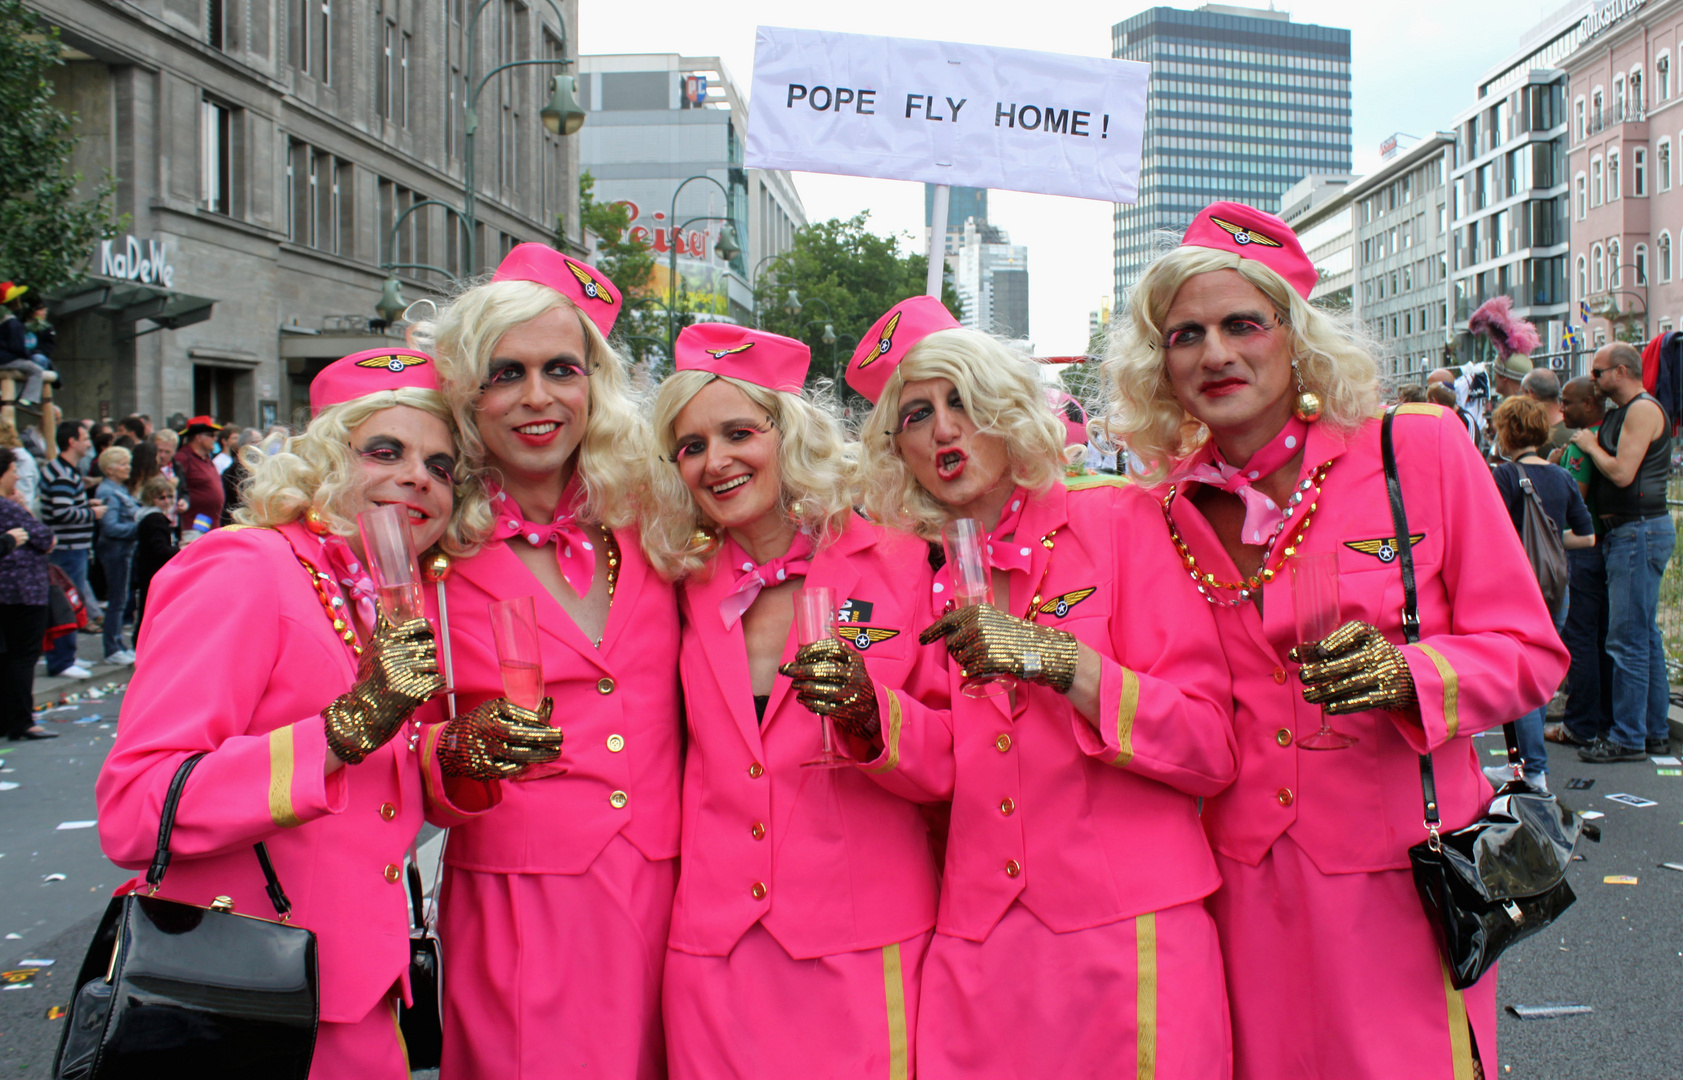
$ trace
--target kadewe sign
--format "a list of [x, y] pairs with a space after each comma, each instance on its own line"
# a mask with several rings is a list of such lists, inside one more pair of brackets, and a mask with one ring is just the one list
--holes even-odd
[[748, 167], [833, 173], [1132, 202], [1138, 190], [1149, 67], [1137, 62], [931, 41], [768, 27], [758, 28], [746, 157]]

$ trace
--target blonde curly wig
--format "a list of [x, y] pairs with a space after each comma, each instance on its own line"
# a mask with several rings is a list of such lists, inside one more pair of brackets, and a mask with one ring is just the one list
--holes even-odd
[[434, 319], [416, 325], [416, 342], [437, 358], [442, 389], [456, 417], [468, 466], [494, 480], [500, 479], [488, 463], [476, 420], [477, 406], [497, 344], [508, 331], [557, 307], [575, 314], [584, 333], [589, 374], [588, 411], [577, 460], [585, 494], [581, 517], [616, 529], [633, 524], [646, 497], [654, 444], [630, 386], [626, 363], [609, 344], [595, 324], [564, 294], [536, 282], [510, 280], [483, 282], [470, 287], [447, 304]]
[[[704, 371], [677, 371], [662, 382], [651, 408], [651, 423], [664, 458], [654, 468], [647, 510], [642, 523], [642, 545], [656, 571], [671, 581], [693, 575], [708, 564], [716, 550], [691, 544], [697, 530], [717, 528], [701, 512], [672, 459], [676, 448], [674, 426], [679, 413], [707, 385], [719, 379], [737, 388], [774, 423], [778, 439], [777, 457], [781, 486], [777, 510], [814, 538], [816, 550], [843, 533], [852, 510], [852, 458], [841, 426], [824, 390], [811, 398]], [[790, 512], [798, 502], [800, 514]]]
[[[380, 391], [322, 409], [301, 434], [288, 438], [273, 455], [256, 445], [241, 446], [240, 459], [250, 473], [242, 488], [243, 505], [233, 516], [238, 524], [271, 528], [298, 520], [313, 508], [334, 535], [350, 538], [358, 534], [356, 516], [362, 496], [361, 473], [350, 445], [350, 433], [382, 410], [402, 405], [420, 409], [444, 421], [460, 448], [460, 438], [450, 409], [439, 391], [406, 387]], [[482, 484], [464, 479], [459, 468], [451, 516], [438, 547], [453, 558], [466, 556], [477, 548], [475, 537], [489, 534], [493, 518]]]
[[1208, 435], [1203, 426], [1180, 407], [1166, 375], [1162, 327], [1177, 293], [1185, 282], [1196, 275], [1232, 268], [1267, 297], [1290, 332], [1291, 347], [1305, 388], [1319, 396], [1323, 407], [1318, 423], [1343, 432], [1355, 431], [1370, 418], [1380, 402], [1379, 372], [1373, 347], [1353, 320], [1335, 318], [1306, 302], [1282, 277], [1259, 261], [1211, 248], [1181, 245], [1156, 259], [1129, 293], [1126, 304], [1112, 328], [1102, 368], [1106, 396], [1104, 424], [1110, 437], [1128, 446], [1141, 468], [1144, 482], [1159, 483], [1177, 461], [1199, 447]]
[[1001, 437], [1006, 445], [1010, 482], [1038, 494], [1060, 480], [1064, 469], [1065, 428], [1047, 405], [1045, 389], [1035, 376], [1033, 364], [994, 338], [973, 330], [953, 329], [930, 334], [912, 348], [890, 376], [875, 407], [860, 430], [859, 494], [863, 508], [871, 520], [935, 541], [948, 518], [948, 509], [919, 484], [899, 453], [896, 437], [901, 390], [906, 383], [945, 377], [954, 384], [977, 431]]

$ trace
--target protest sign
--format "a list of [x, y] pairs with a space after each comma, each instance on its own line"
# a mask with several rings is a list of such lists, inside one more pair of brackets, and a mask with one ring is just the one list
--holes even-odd
[[1137, 62], [952, 43], [770, 27], [758, 28], [746, 160], [748, 167], [831, 173], [1132, 202], [1137, 196], [1149, 67]]

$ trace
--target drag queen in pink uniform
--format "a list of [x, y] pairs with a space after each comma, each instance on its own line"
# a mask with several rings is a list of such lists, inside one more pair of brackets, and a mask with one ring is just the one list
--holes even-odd
[[[528, 597], [535, 599], [548, 720], [565, 733], [561, 759], [504, 785], [498, 809], [452, 831], [445, 845], [440, 934], [446, 956], [442, 1077], [452, 1080], [593, 1076], [630, 1080], [665, 1076], [665, 1050], [660, 1018], [660, 984], [677, 870], [679, 808], [678, 621], [673, 588], [650, 570], [633, 525], [655, 450], [630, 396], [625, 364], [604, 339], [620, 309], [619, 292], [594, 268], [537, 243], [516, 246], [490, 281], [466, 291], [419, 331], [436, 346], [444, 388], [463, 430], [469, 463], [485, 472], [494, 516], [483, 548], [452, 566], [444, 579], [457, 708], [486, 722], [425, 743], [429, 767], [453, 782], [493, 781], [514, 762], [498, 758], [502, 723], [533, 718], [505, 698], [488, 618], [490, 601]], [[423, 720], [444, 719], [437, 702], [422, 713]]]
[[[1495, 1077], [1495, 970], [1464, 992], [1453, 989], [1412, 882], [1406, 849], [1426, 838], [1418, 754], [1431, 752], [1445, 831], [1467, 825], [1492, 797], [1469, 736], [1545, 703], [1562, 677], [1567, 659], [1535, 585], [1507, 571], [1527, 564], [1495, 486], [1455, 416], [1434, 405], [1401, 405], [1393, 432], [1410, 537], [1396, 538], [1381, 464], [1377, 366], [1365, 342], [1306, 302], [1318, 274], [1283, 221], [1247, 206], [1221, 202], [1196, 217], [1181, 247], [1157, 260], [1131, 292], [1105, 364], [1116, 403], [1111, 427], [1147, 465], [1161, 509], [1155, 528], [1136, 531], [1133, 548], [1182, 558], [1200, 593], [1157, 608], [1156, 618], [1175, 621], [1195, 608], [1214, 613], [1232, 674], [1241, 762], [1238, 781], [1203, 807], [1224, 885], [1208, 904], [1220, 930], [1233, 1017], [1236, 1075], [1251, 1080], [1365, 1080], [1371, 1078], [1471, 1080], [1480, 1062]], [[1322, 553], [1336, 556], [1341, 627], [1297, 660], [1292, 559]], [[1396, 550], [1411, 543], [1419, 592], [1420, 644], [1401, 645], [1402, 585]], [[1335, 729], [1360, 740], [1343, 749], [1309, 750], [1298, 739], [1319, 729], [1322, 702]]]
[[[181, 798], [162, 895], [201, 907], [223, 894], [245, 915], [275, 917], [252, 845], [263, 840], [292, 906], [292, 921], [317, 933], [321, 1016], [310, 1077], [399, 1080], [409, 1075], [393, 1007], [408, 987], [409, 919], [401, 868], [423, 818], [423, 784], [412, 712], [440, 686], [432, 630], [423, 619], [394, 627], [376, 618], [355, 515], [377, 504], [407, 506], [417, 550], [467, 551], [464, 533], [488, 515], [484, 494], [465, 484], [458, 500], [459, 451], [431, 357], [410, 349], [384, 349], [355, 354], [329, 365], [311, 384], [312, 424], [272, 457], [252, 452], [252, 472], [238, 526], [213, 530], [173, 559], [156, 577], [138, 649], [139, 661], [122, 706], [116, 743], [97, 780], [100, 836], [105, 853], [121, 866], [144, 867], [152, 857], [164, 795], [184, 758], [205, 751]], [[476, 790], [472, 807], [435, 801], [426, 811], [447, 823], [496, 803], [498, 785]], [[241, 628], [233, 637], [208, 632], [221, 624]]]
[[[946, 691], [945, 652], [919, 643], [931, 573], [922, 543], [856, 517], [841, 427], [829, 413], [801, 396], [811, 354], [800, 341], [731, 325], [710, 323], [687, 327], [677, 339], [675, 374], [663, 381], [653, 409], [664, 458], [643, 538], [657, 569], [679, 578], [684, 623], [681, 666], [690, 736], [685, 771], [682, 864], [666, 961], [664, 1011], [671, 1075], [676, 1078], [903, 1078], [912, 1074], [921, 963], [935, 920], [938, 873], [918, 802], [947, 797], [908, 787], [893, 762], [904, 746], [905, 718], [945, 743], [946, 725], [919, 701], [941, 702]], [[797, 652], [796, 595], [818, 585], [833, 588], [840, 614], [836, 640]], [[883, 759], [873, 767], [803, 768], [821, 749], [820, 722], [807, 704], [829, 712], [861, 760]]]
[[[871, 518], [933, 540], [949, 518], [974, 518], [989, 532], [995, 602], [947, 611], [953, 583], [944, 568], [930, 586], [926, 641], [944, 641], [950, 653], [950, 742], [911, 719], [902, 729], [898, 770], [935, 792], [950, 784], [951, 820], [937, 930], [925, 963], [916, 1059], [922, 1080], [1126, 1076], [1221, 1080], [1231, 1071], [1224, 980], [1214, 926], [1201, 901], [1220, 884], [1195, 804], [1229, 784], [1236, 768], [1226, 667], [1210, 649], [1215, 627], [1172, 553], [1134, 539], [1160, 520], [1153, 502], [1135, 491], [1103, 481], [1070, 490], [1061, 483], [1065, 429], [1050, 409], [1032, 364], [985, 335], [962, 329], [933, 297], [896, 304], [873, 328], [847, 369], [848, 383], [876, 404], [862, 430], [862, 500]], [[1002, 672], [1020, 680], [1011, 696], [967, 697], [959, 689], [965, 676]]]

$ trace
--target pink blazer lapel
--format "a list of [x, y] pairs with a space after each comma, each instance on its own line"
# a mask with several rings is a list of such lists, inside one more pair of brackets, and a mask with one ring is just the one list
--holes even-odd
[[[715, 564], [715, 572], [703, 580], [686, 582], [681, 588], [687, 623], [685, 632], [697, 635], [725, 704], [747, 745], [759, 756], [762, 746], [761, 728], [753, 707], [753, 693], [741, 623], [727, 629], [720, 609], [720, 601], [730, 593], [734, 584], [734, 575]], [[768, 704], [767, 717], [772, 715]]]
[[[548, 643], [543, 647], [546, 658], [552, 648], [562, 647], [581, 657], [594, 666], [601, 668], [601, 655], [561, 606], [502, 540], [485, 544], [477, 557], [460, 562], [458, 570], [480, 587], [487, 594], [500, 600], [529, 595], [533, 597], [540, 632]], [[488, 616], [481, 612], [475, 614], [475, 621]], [[610, 614], [610, 628], [614, 620]]]
[[[864, 534], [864, 530], [850, 530], [828, 546], [816, 553], [802, 587], [831, 587], [838, 607], [845, 602], [860, 578], [852, 560], [846, 557], [858, 548], [857, 537]], [[767, 727], [773, 722], [780, 706], [791, 690], [792, 681], [780, 674], [774, 682], [766, 713]], [[792, 661], [799, 647], [797, 622], [792, 623], [779, 664]], [[810, 717], [816, 716], [801, 706], [798, 711]]]

